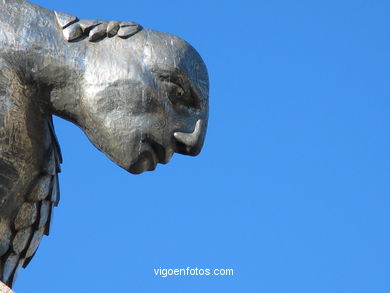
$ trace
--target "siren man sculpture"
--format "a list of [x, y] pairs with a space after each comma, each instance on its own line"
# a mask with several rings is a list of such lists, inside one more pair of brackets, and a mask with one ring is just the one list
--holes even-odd
[[48, 10], [22, 0], [0, 0], [0, 280], [11, 288], [20, 267], [26, 267], [34, 255], [43, 235], [48, 235], [53, 208], [59, 201], [58, 174], [62, 160], [60, 150], [53, 127], [52, 115], [56, 115], [77, 124], [86, 134], [92, 143], [118, 165], [132, 173], [137, 174], [155, 169], [157, 163], [167, 164], [174, 152], [195, 156], [202, 148], [208, 120], [208, 76], [206, 68], [200, 56], [188, 43], [173, 35], [145, 29], [133, 22], [90, 20], [81, 20], [72, 15]]

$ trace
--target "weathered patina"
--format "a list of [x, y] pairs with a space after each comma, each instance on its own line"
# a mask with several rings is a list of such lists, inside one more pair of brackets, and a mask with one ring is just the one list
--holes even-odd
[[197, 155], [200, 151], [204, 140], [208, 117], [208, 77], [206, 68], [199, 54], [187, 43], [176, 36], [146, 29], [133, 22], [90, 20], [80, 20], [75, 16], [45, 9], [22, 0], [0, 0], [0, 279], [11, 287], [20, 266], [25, 267], [33, 256], [43, 235], [48, 235], [53, 208], [59, 201], [58, 174], [62, 160], [52, 121], [53, 114], [75, 123], [83, 130], [94, 145], [118, 165], [134, 174], [154, 170], [158, 163], [167, 164], [174, 152], [189, 155]]

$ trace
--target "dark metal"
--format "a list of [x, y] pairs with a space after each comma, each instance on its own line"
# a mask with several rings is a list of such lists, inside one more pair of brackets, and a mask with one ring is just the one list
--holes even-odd
[[174, 152], [196, 156], [202, 148], [208, 121], [208, 77], [206, 68], [200, 56], [188, 43], [173, 35], [145, 29], [133, 22], [94, 20], [80, 20], [72, 15], [48, 10], [21, 0], [0, 0], [0, 280], [12, 287], [18, 267], [27, 265], [33, 256], [43, 235], [49, 233], [52, 209], [59, 201], [58, 174], [62, 160], [52, 121], [53, 114], [77, 124], [86, 134], [94, 145], [118, 165], [132, 173], [137, 174], [155, 169], [158, 163], [167, 164]]

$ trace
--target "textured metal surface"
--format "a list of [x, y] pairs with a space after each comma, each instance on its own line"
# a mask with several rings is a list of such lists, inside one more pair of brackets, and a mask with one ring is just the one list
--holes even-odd
[[3, 270], [2, 280], [11, 287], [13, 282], [13, 274], [14, 274], [19, 262], [20, 257], [19, 255], [14, 253], [9, 253], [11, 254], [8, 254], [5, 260]]
[[93, 20], [80, 20], [75, 16], [68, 14], [59, 12], [55, 12], [56, 18], [59, 25], [63, 30], [63, 34], [65, 39], [70, 42], [75, 41], [84, 37], [88, 36], [89, 41], [94, 42], [102, 39], [106, 37], [113, 37], [117, 35], [122, 38], [127, 38], [139, 32], [142, 28], [140, 25], [133, 22], [119, 22], [115, 21]]
[[15, 253], [19, 254], [25, 249], [32, 234], [32, 228], [31, 226], [17, 232], [13, 240], [13, 249]]
[[40, 243], [42, 236], [49, 233], [53, 206], [57, 206], [60, 198], [58, 176], [62, 159], [52, 122], [52, 115], [56, 115], [77, 124], [86, 134], [95, 146], [121, 167], [134, 174], [154, 170], [158, 163], [166, 164], [175, 152], [188, 155], [197, 155], [202, 148], [208, 121], [208, 77], [206, 68], [200, 56], [188, 43], [173, 35], [145, 29], [136, 23], [99, 20], [81, 20], [72, 15], [45, 9], [22, 0], [0, 0], [0, 279], [11, 287], [19, 267], [28, 265]]
[[24, 228], [30, 227], [36, 220], [38, 211], [37, 208], [37, 203], [35, 202], [25, 202], [20, 208], [15, 220], [14, 224], [15, 228], [15, 230], [20, 230]]
[[13, 234], [10, 226], [11, 226], [6, 218], [1, 218], [0, 227], [0, 256], [2, 256], [9, 250], [9, 246], [11, 241], [12, 235]]

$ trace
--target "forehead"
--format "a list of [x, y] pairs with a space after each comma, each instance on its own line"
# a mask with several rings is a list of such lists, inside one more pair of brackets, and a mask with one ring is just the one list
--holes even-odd
[[144, 32], [143, 59], [147, 67], [151, 70], [155, 70], [160, 68], [163, 70], [171, 70], [173, 74], [179, 72], [187, 77], [189, 81], [196, 91], [199, 91], [200, 96], [207, 97], [208, 93], [208, 75], [206, 67], [202, 59], [196, 50], [186, 42], [179, 38], [173, 35], [149, 30], [145, 30]]
[[86, 80], [90, 83], [95, 85], [115, 82], [118, 80], [142, 80], [147, 76], [146, 72], [161, 70], [172, 72], [172, 74], [179, 73], [186, 76], [188, 80], [196, 92], [202, 97], [207, 98], [208, 94], [208, 76], [206, 68], [202, 59], [193, 47], [181, 39], [173, 35], [151, 30], [144, 29], [127, 40], [115, 40], [107, 38], [100, 43], [94, 44], [88, 50], [86, 66], [87, 68]]
[[[184, 68], [186, 63], [199, 61], [196, 52], [188, 43], [181, 39], [173, 35], [166, 33], [159, 32], [150, 30], [144, 30], [142, 36], [143, 34], [143, 51], [146, 63], [162, 63], [176, 67], [179, 66]], [[194, 56], [196, 60], [194, 60]]]

